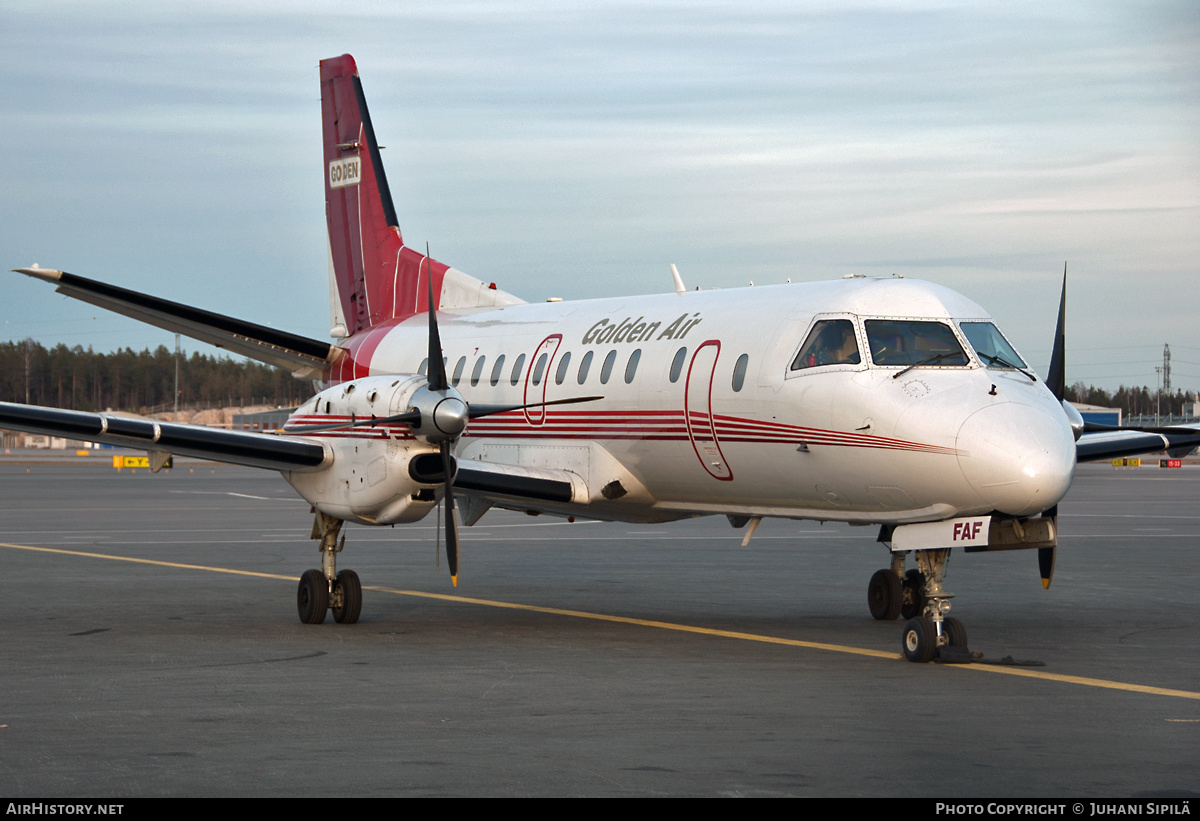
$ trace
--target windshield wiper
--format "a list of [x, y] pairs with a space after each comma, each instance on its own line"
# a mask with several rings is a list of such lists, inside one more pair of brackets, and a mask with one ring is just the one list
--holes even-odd
[[943, 352], [915, 363], [911, 364], [895, 374], [891, 378], [896, 379], [914, 368], [936, 363], [946, 357], [958, 355], [952, 352], [951, 353]]
[[987, 354], [980, 354], [981, 358], [989, 361], [989, 364], [997, 364], [1002, 367], [1014, 369], [1020, 372], [1035, 382], [1037, 381], [1036, 376], [1029, 372], [1011, 363], [999, 356]]

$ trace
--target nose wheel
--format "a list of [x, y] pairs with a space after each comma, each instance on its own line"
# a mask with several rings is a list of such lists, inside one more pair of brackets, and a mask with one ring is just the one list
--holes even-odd
[[905, 626], [902, 637], [903, 652], [907, 660], [917, 663], [926, 663], [933, 660], [937, 647], [937, 635], [932, 621], [924, 618], [909, 619]]

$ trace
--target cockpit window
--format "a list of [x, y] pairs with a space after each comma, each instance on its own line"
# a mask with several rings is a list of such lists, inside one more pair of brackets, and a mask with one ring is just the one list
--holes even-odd
[[848, 320], [824, 320], [815, 324], [806, 341], [791, 366], [792, 371], [819, 366], [839, 364], [859, 364], [861, 359], [852, 323]]
[[962, 366], [968, 364], [968, 358], [950, 327], [942, 322], [905, 320], [866, 320], [864, 324], [868, 339], [872, 361], [877, 365], [894, 366]]
[[1011, 368], [1026, 368], [1026, 364], [1002, 335], [992, 322], [961, 322], [960, 328], [986, 367]]

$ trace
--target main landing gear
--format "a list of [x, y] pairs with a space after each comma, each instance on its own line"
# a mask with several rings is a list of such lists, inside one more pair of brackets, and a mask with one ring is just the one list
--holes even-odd
[[872, 616], [879, 620], [893, 620], [902, 615], [908, 620], [903, 630], [902, 643], [904, 655], [909, 661], [925, 663], [940, 655], [947, 660], [964, 660], [968, 658], [966, 630], [961, 621], [947, 615], [951, 607], [949, 599], [954, 595], [942, 588], [950, 549], [914, 550], [918, 568], [905, 570], [904, 553], [893, 553], [891, 567], [877, 571], [872, 577], [868, 586], [868, 603]]
[[353, 624], [358, 621], [362, 603], [362, 588], [358, 575], [352, 570], [336, 571], [336, 556], [344, 546], [344, 535], [338, 540], [343, 521], [315, 510], [315, 518], [311, 538], [320, 540], [320, 549], [322, 556], [322, 569], [311, 569], [304, 572], [300, 578], [297, 594], [298, 613], [302, 624], [319, 624], [324, 622], [328, 610], [332, 610], [336, 623]]

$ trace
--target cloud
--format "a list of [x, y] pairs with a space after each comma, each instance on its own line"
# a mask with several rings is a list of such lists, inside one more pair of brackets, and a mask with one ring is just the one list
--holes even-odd
[[[0, 213], [0, 242], [12, 267], [38, 261], [315, 336], [325, 332], [325, 245], [320, 183], [317, 60], [349, 50], [358, 60], [406, 236], [458, 267], [528, 296], [589, 297], [669, 289], [668, 262], [677, 262], [691, 281], [713, 286], [896, 271], [937, 280], [989, 307], [1022, 350], [1043, 346], [1052, 328], [1057, 270], [1068, 257], [1077, 280], [1072, 341], [1084, 351], [1124, 333], [1173, 341], [1192, 338], [1198, 298], [1181, 285], [1195, 275], [1200, 219], [1199, 15], [1193, 2], [1019, 4], [977, 7], [949, 3], [423, 4], [226, 3], [187, 5], [5, 2], [0, 17], [11, 44], [3, 72], [3, 149], [12, 158]], [[35, 289], [10, 298], [4, 310], [46, 342], [73, 309]], [[112, 344], [156, 345], [164, 335], [117, 319], [98, 319]]]

